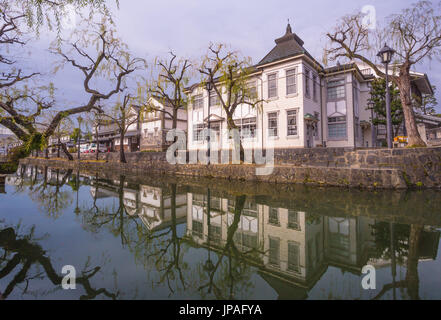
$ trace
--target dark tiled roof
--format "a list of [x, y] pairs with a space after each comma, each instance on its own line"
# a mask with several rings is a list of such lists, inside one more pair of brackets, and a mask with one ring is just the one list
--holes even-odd
[[347, 64], [341, 64], [343, 65], [338, 64], [335, 66], [330, 67], [325, 69], [325, 73], [328, 74], [336, 72], [345, 71], [352, 69], [358, 69], [358, 66], [354, 63], [349, 63]]
[[373, 78], [375, 77], [371, 74], [366, 74], [361, 71], [356, 63], [350, 62], [352, 63], [342, 64], [338, 64], [335, 66], [330, 67], [325, 69], [324, 72], [325, 75], [331, 75], [331, 74], [344, 71], [355, 70], [359, 73], [364, 80], [368, 80]]
[[262, 65], [280, 60], [285, 58], [294, 57], [298, 55], [306, 54], [310, 58], [314, 61], [316, 61], [307, 51], [303, 46], [304, 43], [302, 39], [292, 32], [290, 24], [288, 24], [287, 27], [286, 32], [284, 36], [275, 40], [276, 45], [256, 66]]

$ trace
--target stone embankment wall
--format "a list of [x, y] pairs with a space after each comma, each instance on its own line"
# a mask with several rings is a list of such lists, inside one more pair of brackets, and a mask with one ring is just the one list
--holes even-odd
[[[356, 150], [341, 148], [316, 148], [312, 149], [275, 149], [274, 154], [274, 168], [271, 174], [265, 175], [257, 175], [256, 170], [259, 166], [251, 164], [186, 164], [174, 165], [167, 163], [165, 152], [139, 152], [126, 154], [127, 164], [119, 163], [119, 153], [99, 154], [99, 161], [94, 161], [95, 155], [85, 155], [80, 163], [76, 161], [68, 161], [61, 159], [25, 159], [21, 163], [56, 166], [73, 169], [100, 170], [116, 170], [122, 173], [132, 173], [144, 175], [157, 174], [220, 178], [234, 180], [261, 181], [275, 183], [296, 183], [326, 186], [338, 186], [368, 188], [402, 189], [412, 187], [441, 188], [441, 148], [395, 149], [382, 149]], [[187, 153], [187, 160], [192, 156]]]

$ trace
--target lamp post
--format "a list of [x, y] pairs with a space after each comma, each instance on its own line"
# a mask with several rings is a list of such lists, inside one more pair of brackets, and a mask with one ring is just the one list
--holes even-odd
[[207, 194], [207, 230], [208, 258], [203, 267], [204, 270], [210, 275], [210, 274], [215, 268], [215, 267], [211, 259], [211, 255], [210, 254], [211, 250], [210, 245], [211, 234], [210, 230], [211, 222], [211, 197], [210, 190], [208, 187]]
[[391, 260], [391, 266], [393, 285], [393, 300], [396, 300], [395, 280], [396, 276], [396, 265], [395, 246], [395, 238], [394, 240], [395, 234], [395, 227], [393, 222], [390, 222], [390, 240]]
[[371, 134], [372, 146], [373, 148], [377, 146], [376, 140], [377, 138], [376, 126], [374, 124], [374, 103], [370, 101], [369, 106], [371, 110]]
[[379, 52], [376, 56], [380, 57], [382, 62], [385, 66], [385, 70], [386, 92], [386, 111], [387, 133], [387, 144], [389, 149], [392, 148], [392, 128], [391, 113], [390, 98], [390, 94], [388, 68], [389, 64], [392, 60], [395, 50], [389, 47], [385, 43], [385, 45]]
[[77, 156], [79, 162], [80, 160], [80, 154], [81, 138], [81, 127], [82, 119], [79, 115], [79, 117], [77, 117], [78, 125], [78, 129], [77, 146]]
[[207, 151], [208, 160], [208, 164], [212, 163], [211, 162], [211, 138], [210, 140], [211, 132], [210, 116], [211, 112], [210, 107], [211, 109], [210, 96], [211, 91], [213, 88], [211, 74], [211, 69], [209, 69], [210, 77], [207, 83], [206, 84], [206, 89], [208, 92], [208, 118], [207, 116], [208, 122], [207, 126], [208, 132], [207, 141], [207, 145], [208, 153]]

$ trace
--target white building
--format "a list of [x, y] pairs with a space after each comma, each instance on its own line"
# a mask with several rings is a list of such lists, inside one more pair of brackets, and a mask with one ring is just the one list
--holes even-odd
[[[369, 147], [376, 146], [376, 141], [372, 141], [371, 111], [367, 109], [371, 82], [375, 77], [371, 69], [354, 63], [325, 68], [311, 56], [303, 46], [304, 42], [293, 32], [288, 24], [285, 35], [275, 40], [276, 46], [255, 66], [249, 76], [249, 83], [256, 88], [257, 100], [264, 100], [263, 107], [254, 109], [247, 105], [239, 105], [233, 118], [240, 130], [244, 148], [264, 148], [345, 147]], [[211, 129], [216, 132], [216, 140], [211, 142], [211, 148], [231, 149], [233, 143], [226, 134], [222, 136], [222, 132], [227, 129], [225, 113], [214, 93], [210, 99], [207, 91], [200, 83], [187, 88], [187, 93], [193, 102], [188, 109], [188, 150], [207, 149], [207, 143], [201, 134], [209, 121]], [[431, 94], [431, 87], [426, 74], [413, 73], [414, 79], [412, 84], [413, 94]], [[208, 113], [210, 103], [210, 115]]]
[[[141, 150], [156, 150], [161, 151], [165, 150], [167, 146], [171, 144], [171, 142], [166, 141], [166, 136], [169, 130], [173, 129], [173, 121], [171, 115], [173, 115], [173, 108], [163, 99], [156, 97], [150, 97], [148, 103], [151, 107], [151, 112], [144, 112], [141, 123]], [[177, 118], [176, 127], [178, 130], [187, 131], [187, 113], [185, 109], [179, 109], [177, 112]]]

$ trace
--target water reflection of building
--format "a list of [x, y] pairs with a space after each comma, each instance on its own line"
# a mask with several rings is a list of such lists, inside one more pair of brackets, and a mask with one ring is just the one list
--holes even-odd
[[370, 227], [374, 223], [373, 219], [362, 217], [346, 218], [348, 217], [326, 217], [324, 220], [324, 235], [325, 257], [328, 264], [359, 274], [361, 269], [367, 262], [369, 258], [369, 253], [374, 244], [374, 239]]
[[172, 194], [164, 189], [145, 185], [141, 185], [139, 193], [139, 202], [140, 206], [139, 211], [139, 217], [150, 230], [157, 230], [165, 228], [169, 226], [173, 223], [180, 224], [186, 221], [185, 220], [187, 209], [186, 210], [187, 203], [186, 194], [176, 194], [175, 201], [175, 211], [176, 217], [173, 217], [172, 213]]
[[126, 213], [131, 216], [138, 216], [146, 227], [153, 232], [167, 227], [172, 223], [180, 224], [186, 222], [187, 206], [186, 194], [176, 194], [175, 199], [175, 206], [176, 222], [172, 214], [172, 195], [169, 190], [145, 185], [131, 185], [125, 182], [121, 185], [119, 180], [109, 181], [100, 180], [93, 182], [90, 191], [92, 197], [97, 199], [110, 198], [108, 197], [118, 198], [121, 191], [122, 195], [122, 200]]
[[[372, 220], [364, 217], [344, 218], [321, 216], [315, 216], [293, 208], [284, 208], [274, 207], [252, 201], [247, 201], [240, 217], [237, 229], [234, 235], [234, 244], [242, 253], [257, 252], [257, 259], [254, 254], [251, 263], [258, 267], [260, 276], [279, 293], [279, 298], [299, 299], [307, 297], [308, 290], [312, 288], [326, 270], [328, 266], [333, 265], [360, 274], [368, 258], [369, 249], [373, 244], [372, 234], [368, 228]], [[198, 245], [215, 250], [220, 249], [226, 244], [228, 231], [234, 219], [235, 200], [212, 197], [210, 202], [211, 214], [209, 219], [206, 213], [207, 199], [206, 195], [187, 193], [187, 236]]]

